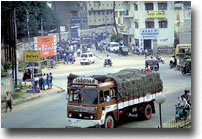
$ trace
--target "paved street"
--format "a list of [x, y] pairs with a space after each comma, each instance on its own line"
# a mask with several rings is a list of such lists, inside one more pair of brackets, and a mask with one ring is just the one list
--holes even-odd
[[[16, 106], [12, 112], [4, 113], [2, 115], [2, 127], [13, 128], [31, 127], [36, 128], [64, 128], [66, 125], [66, 107], [67, 101], [65, 91], [64, 93], [58, 94], [48, 98], [43, 98], [32, 102], [28, 102], [22, 105]], [[52, 72], [54, 79], [54, 84], [66, 89], [67, 83], [67, 77], [70, 73], [82, 75], [86, 75], [103, 74], [115, 72], [125, 68], [137, 68], [144, 69], [144, 56], [119, 56], [115, 54], [110, 53], [110, 56], [113, 62], [113, 67], [103, 67], [104, 58], [107, 57], [105, 53], [96, 52], [92, 49], [97, 57], [95, 63], [91, 65], [80, 65], [78, 56], [75, 64], [64, 65], [62, 64], [58, 65], [55, 69], [48, 70], [44, 68], [43, 73]], [[164, 64], [160, 64], [160, 75], [163, 81], [164, 89], [163, 93], [166, 94], [166, 102], [162, 106], [162, 117], [163, 123], [167, 122], [174, 119], [175, 113], [175, 105], [177, 102], [177, 98], [182, 94], [184, 89], [191, 89], [191, 75], [182, 75], [181, 72], [171, 69], [169, 69], [168, 62], [170, 57], [165, 57], [166, 63]], [[156, 109], [156, 113], [152, 115], [151, 120], [143, 121], [139, 121], [135, 118], [124, 119], [118, 123], [118, 128], [157, 128], [159, 124], [159, 112], [158, 105], [159, 104], [155, 103]]]

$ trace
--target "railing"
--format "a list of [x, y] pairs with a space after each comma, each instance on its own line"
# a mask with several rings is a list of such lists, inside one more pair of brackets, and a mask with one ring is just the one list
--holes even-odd
[[175, 121], [176, 120], [167, 123], [163, 125], [162, 129], [163, 128], [191, 128], [191, 117], [189, 117], [186, 119]]

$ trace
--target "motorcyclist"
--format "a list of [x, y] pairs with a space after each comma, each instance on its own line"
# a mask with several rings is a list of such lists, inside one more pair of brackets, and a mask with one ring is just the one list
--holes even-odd
[[106, 59], [107, 61], [107, 63], [109, 63], [111, 62], [110, 56], [108, 54]]
[[185, 110], [189, 109], [190, 106], [189, 105], [187, 102], [187, 100], [186, 100], [184, 95], [181, 95], [181, 98], [178, 102], [178, 106], [183, 109], [183, 112], [185, 115], [186, 111]]
[[184, 90], [184, 95], [186, 100], [189, 105], [191, 105], [191, 95], [189, 91], [190, 90]]
[[[170, 60], [170, 67], [172, 64], [175, 68], [176, 67], [176, 63], [177, 64], [175, 56], [172, 56]], [[171, 66], [171, 68], [172, 68], [172, 67]]]

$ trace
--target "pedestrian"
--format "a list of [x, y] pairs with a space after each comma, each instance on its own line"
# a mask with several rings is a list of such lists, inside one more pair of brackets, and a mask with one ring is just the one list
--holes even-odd
[[147, 59], [147, 55], [148, 51], [146, 48], [144, 54], [145, 52], [145, 59]]
[[43, 87], [43, 80], [42, 75], [40, 75], [39, 82], [39, 87], [41, 91], [43, 89], [42, 85]]
[[12, 103], [13, 99], [11, 94], [7, 91], [6, 92], [6, 108], [5, 112], [7, 112], [8, 106], [11, 112], [12, 110]]
[[49, 73], [50, 81], [50, 89], [52, 89], [53, 82], [52, 84], [52, 82], [53, 78], [52, 73]]
[[44, 72], [43, 79], [43, 90], [45, 90], [46, 82], [46, 74]]
[[49, 90], [50, 88], [50, 80], [51, 80], [49, 76], [49, 74], [47, 74], [46, 79], [46, 83], [48, 87]]

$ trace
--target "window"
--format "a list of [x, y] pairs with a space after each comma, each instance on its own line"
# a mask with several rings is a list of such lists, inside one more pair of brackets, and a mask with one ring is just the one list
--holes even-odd
[[98, 11], [98, 15], [100, 15], [100, 11]]
[[136, 4], [134, 4], [134, 11], [138, 11], [138, 5]]
[[102, 11], [102, 15], [105, 15], [105, 11]]
[[167, 10], [167, 3], [158, 3], [158, 10]]
[[79, 12], [75, 11], [71, 11], [72, 16], [77, 16], [77, 13]]
[[135, 28], [138, 28], [138, 22], [134, 22], [135, 26]]
[[139, 39], [135, 39], [135, 46], [139, 46]]
[[107, 9], [107, 14], [108, 16], [109, 12]]
[[94, 11], [93, 14], [96, 15], [96, 11]]
[[153, 10], [153, 3], [145, 3], [145, 9], [146, 11]]
[[92, 14], [90, 10], [89, 13], [90, 17]]
[[145, 24], [146, 28], [154, 28], [154, 21], [146, 21]]
[[159, 28], [167, 28], [168, 26], [168, 25], [167, 21], [159, 21]]

